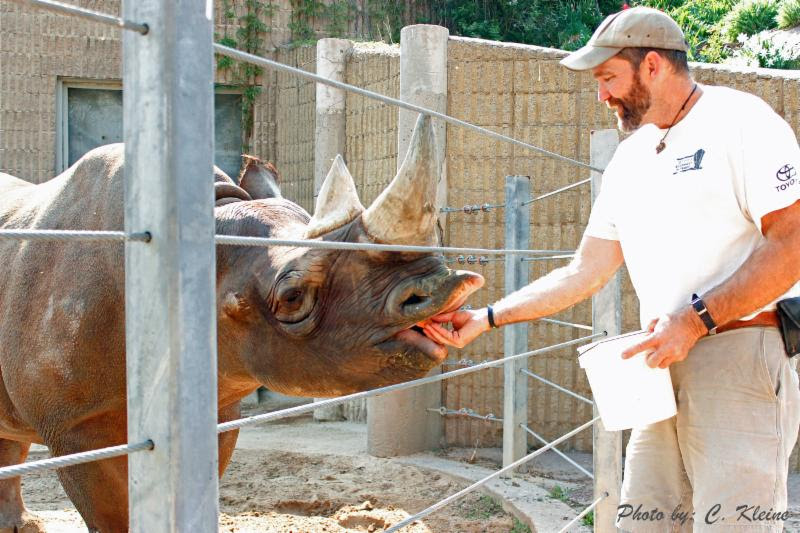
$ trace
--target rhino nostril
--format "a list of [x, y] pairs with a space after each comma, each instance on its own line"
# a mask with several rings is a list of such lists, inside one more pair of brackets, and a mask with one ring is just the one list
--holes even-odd
[[402, 308], [406, 308], [410, 306], [416, 306], [426, 303], [431, 299], [427, 296], [415, 294], [411, 294], [402, 304]]

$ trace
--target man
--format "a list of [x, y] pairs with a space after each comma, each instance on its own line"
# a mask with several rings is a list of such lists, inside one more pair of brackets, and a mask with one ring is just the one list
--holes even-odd
[[[736, 531], [781, 531], [786, 507], [787, 462], [800, 426], [800, 388], [794, 360], [787, 357], [778, 328], [775, 301], [800, 294], [800, 175], [800, 150], [792, 130], [766, 103], [754, 96], [723, 87], [701, 86], [691, 79], [686, 60], [687, 45], [679, 26], [661, 11], [638, 7], [608, 16], [586, 46], [561, 61], [569, 70], [590, 70], [598, 83], [598, 98], [617, 112], [620, 130], [633, 133], [622, 142], [604, 174], [603, 185], [574, 261], [486, 308], [445, 314], [423, 328], [429, 338], [461, 348], [492, 327], [549, 316], [588, 297], [601, 288], [625, 262], [640, 301], [642, 326], [650, 331], [645, 340], [622, 355], [627, 358], [641, 352], [651, 367], [670, 368], [678, 406], [678, 416], [633, 432], [627, 449], [621, 504], [665, 513], [662, 522], [637, 521], [631, 513], [619, 512], [618, 527], [630, 531], [693, 531], [735, 526]], [[442, 327], [441, 322], [453, 322], [453, 331]]]

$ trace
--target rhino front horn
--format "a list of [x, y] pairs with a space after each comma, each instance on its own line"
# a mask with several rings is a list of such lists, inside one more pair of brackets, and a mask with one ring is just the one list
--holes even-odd
[[351, 221], [365, 210], [359, 199], [353, 179], [345, 164], [341, 155], [337, 155], [320, 189], [316, 202], [314, 213], [308, 225], [305, 236], [307, 238], [315, 238], [338, 228]]
[[437, 218], [436, 199], [437, 186], [441, 171], [441, 162], [438, 157], [436, 147], [436, 138], [430, 117], [421, 115], [417, 120], [405, 158], [396, 176], [390, 184], [362, 215], [363, 223], [368, 234], [377, 241], [385, 243], [415, 245], [437, 245], [435, 226]]

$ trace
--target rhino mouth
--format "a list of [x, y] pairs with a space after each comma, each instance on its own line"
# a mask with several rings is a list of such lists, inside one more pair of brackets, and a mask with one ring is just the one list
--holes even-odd
[[[443, 362], [448, 353], [447, 347], [436, 342], [426, 336], [421, 326], [433, 316], [454, 311], [462, 307], [471, 293], [475, 290], [470, 287], [465, 287], [460, 291], [456, 291], [440, 309], [431, 313], [428, 317], [397, 332], [378, 346], [387, 351], [415, 352], [425, 354], [427, 361], [415, 361], [409, 366], [420, 366], [427, 370]], [[411, 358], [406, 358], [406, 363], [411, 363]]]

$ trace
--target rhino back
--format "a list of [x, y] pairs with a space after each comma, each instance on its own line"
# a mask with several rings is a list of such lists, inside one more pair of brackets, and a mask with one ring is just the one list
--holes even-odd
[[[29, 433], [33, 430], [44, 438], [61, 430], [60, 425], [112, 410], [124, 409], [124, 251], [122, 243], [113, 242], [0, 240], [0, 315], [0, 371], [3, 377], [0, 392], [0, 433]], [[50, 229], [123, 230], [123, 145], [110, 145], [91, 151], [67, 171], [46, 183], [33, 185], [5, 176], [0, 181], [0, 226], [4, 229]]]

